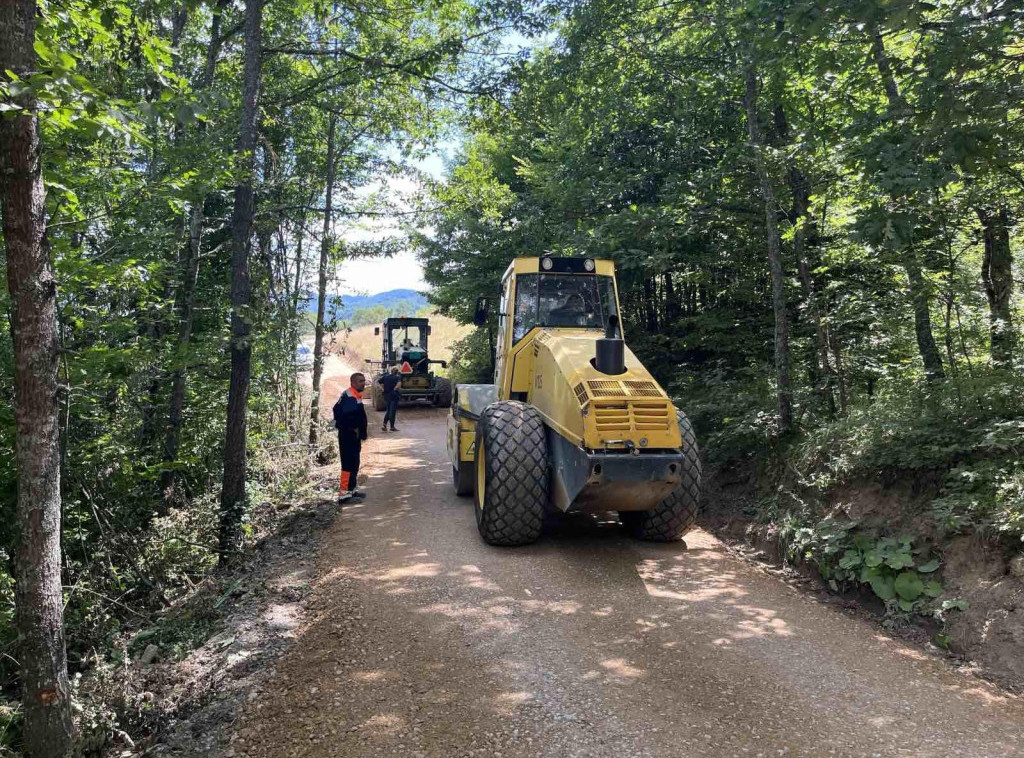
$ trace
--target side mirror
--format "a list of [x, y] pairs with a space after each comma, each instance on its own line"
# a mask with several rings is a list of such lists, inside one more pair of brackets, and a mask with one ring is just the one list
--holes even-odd
[[432, 328], [429, 324], [426, 328], [426, 334], [429, 335], [431, 334]]
[[449, 366], [448, 365], [446, 361], [442, 360], [441, 363], [442, 368], [445, 369]]
[[380, 334], [380, 327], [375, 327], [374, 330], [374, 334], [375, 336], [379, 336]]
[[474, 319], [474, 324], [479, 327], [485, 325], [488, 319], [489, 311], [487, 298], [483, 297], [477, 298]]
[[367, 358], [363, 360], [365, 360], [365, 363], [370, 363], [372, 362], [371, 359]]

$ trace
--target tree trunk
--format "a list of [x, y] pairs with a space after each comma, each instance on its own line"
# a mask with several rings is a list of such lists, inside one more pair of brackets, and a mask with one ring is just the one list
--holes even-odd
[[[815, 359], [812, 381], [817, 383], [830, 415], [834, 415], [836, 411], [833, 387], [834, 381], [829, 355], [828, 330], [818, 303], [818, 297], [806, 258], [805, 248], [816, 243], [816, 222], [810, 215], [811, 182], [798, 165], [794, 157], [790, 157], [787, 173], [794, 204], [790, 216], [795, 229], [793, 245], [793, 251], [799, 277], [810, 317], [815, 327]], [[789, 143], [789, 126], [781, 103], [777, 103], [774, 110], [775, 125], [781, 141]]]
[[[169, 509], [175, 497], [176, 473], [170, 466], [177, 458], [179, 443], [179, 433], [184, 407], [186, 388], [186, 373], [194, 320], [195, 290], [198, 280], [203, 226], [205, 222], [204, 207], [204, 197], [194, 199], [190, 212], [187, 247], [180, 266], [181, 285], [178, 290], [178, 307], [179, 317], [177, 345], [172, 376], [172, 384], [168, 420], [164, 444], [164, 461], [168, 466], [161, 475], [162, 505], [163, 513]], [[213, 84], [217, 60], [222, 43], [221, 36], [222, 13], [231, 0], [218, 0], [213, 10], [210, 31], [210, 41], [200, 87], [207, 91]], [[205, 125], [201, 123], [198, 128], [201, 135], [205, 132]]]
[[[295, 259], [294, 284], [289, 308], [290, 354], [294, 361], [300, 342], [300, 338], [298, 322], [298, 306], [301, 295], [303, 252], [303, 248], [305, 236], [305, 211], [299, 217]], [[301, 416], [301, 404], [295, 384], [296, 372], [292, 371], [290, 375], [292, 380], [293, 386], [289, 393], [288, 410], [289, 428], [293, 428], [291, 423], [294, 421], [295, 434], [298, 435], [303, 423]]]
[[[931, 295], [924, 279], [920, 264], [914, 251], [910, 249], [903, 252], [903, 266], [908, 275], [915, 322], [915, 331], [920, 354], [924, 363], [926, 375], [930, 380], [941, 380], [945, 378], [941, 357], [931, 329], [930, 312]], [[885, 90], [888, 104], [889, 118], [894, 119], [908, 116], [911, 112], [899, 89], [884, 45], [884, 41], [877, 23], [873, 20], [869, 28], [871, 39], [871, 50]]]
[[904, 267], [908, 277], [910, 292], [914, 313], [916, 341], [924, 363], [926, 376], [930, 380], [941, 380], [946, 377], [940, 353], [934, 338], [931, 325], [930, 312], [931, 295], [921, 269], [912, 251], [907, 251]]
[[667, 325], [674, 325], [679, 316], [679, 307], [678, 300], [672, 275], [668, 270], [663, 273], [663, 282], [665, 294], [665, 312]]
[[244, 79], [241, 127], [236, 147], [236, 165], [239, 181], [235, 188], [232, 218], [231, 323], [231, 369], [228, 401], [223, 479], [220, 506], [220, 529], [221, 563], [240, 543], [239, 529], [245, 505], [246, 485], [246, 428], [251, 366], [250, 315], [251, 286], [248, 265], [248, 256], [253, 217], [255, 148], [257, 142], [261, 64], [261, 33], [263, 0], [246, 0]]
[[772, 287], [772, 298], [775, 326], [775, 364], [777, 384], [777, 398], [780, 434], [787, 434], [792, 429], [792, 393], [790, 377], [789, 335], [788, 318], [786, 308], [780, 238], [776, 211], [777, 203], [762, 148], [757, 112], [758, 84], [755, 68], [751, 64], [746, 71], [745, 102], [749, 137], [759, 181], [765, 216], [768, 255]]
[[[849, 409], [849, 388], [850, 384], [849, 379], [842, 357], [842, 353], [838, 338], [832, 333], [829, 340], [833, 352], [839, 395], [841, 412], [845, 415]], [[873, 379], [869, 379], [869, 396], [873, 395]]]
[[648, 333], [653, 334], [658, 333], [658, 325], [656, 301], [655, 286], [655, 282], [653, 277], [645, 276], [643, 283], [643, 294], [644, 309], [646, 316], [646, 324]]
[[[27, 92], [13, 99], [24, 109], [21, 115], [0, 119], [0, 209], [3, 215], [14, 356], [14, 412], [16, 435], [15, 448], [18, 477], [17, 508], [19, 539], [15, 561], [15, 593], [23, 707], [24, 754], [29, 758], [60, 758], [71, 754], [73, 726], [62, 615], [60, 453], [57, 373], [59, 350], [56, 317], [56, 286], [45, 233], [45, 191], [42, 173], [41, 147], [33, 97]], [[34, 0], [0, 3], [0, 72], [10, 70], [25, 79], [35, 68], [34, 39], [37, 9]]]
[[1016, 336], [1014, 332], [1011, 303], [1013, 289], [1012, 254], [1010, 245], [1008, 212], [1005, 206], [1001, 206], [997, 211], [981, 208], [976, 209], [983, 231], [984, 252], [982, 267], [982, 277], [990, 311], [990, 337], [992, 364], [996, 366], [1005, 367], [1012, 363]]
[[309, 437], [309, 445], [316, 446], [318, 442], [320, 407], [320, 387], [324, 360], [323, 351], [324, 324], [328, 268], [331, 240], [330, 235], [333, 205], [333, 193], [336, 176], [335, 135], [336, 127], [336, 116], [331, 114], [328, 127], [326, 171], [325, 208], [321, 240], [319, 268], [317, 312], [315, 330], [314, 355], [312, 378], [312, 402], [310, 414]]

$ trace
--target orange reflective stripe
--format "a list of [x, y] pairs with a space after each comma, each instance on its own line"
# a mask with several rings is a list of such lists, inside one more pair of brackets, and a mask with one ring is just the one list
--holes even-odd
[[351, 472], [346, 471], [342, 471], [340, 475], [340, 492], [344, 493], [349, 490], [351, 481]]

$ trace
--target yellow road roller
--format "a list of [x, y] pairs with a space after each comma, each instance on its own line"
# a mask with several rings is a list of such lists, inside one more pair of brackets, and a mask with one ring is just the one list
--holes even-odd
[[[695, 522], [701, 489], [701, 464], [695, 434], [685, 414], [674, 407], [669, 397], [623, 342], [613, 261], [588, 258], [546, 256], [514, 258], [503, 276], [498, 304], [494, 384], [457, 384], [446, 429], [447, 443], [456, 493], [474, 496], [476, 522], [481, 535], [488, 544], [507, 546], [528, 544], [539, 537], [546, 512], [618, 513], [621, 523], [640, 539], [667, 542], [681, 539]], [[476, 302], [476, 324], [488, 322], [489, 300], [482, 298]]]

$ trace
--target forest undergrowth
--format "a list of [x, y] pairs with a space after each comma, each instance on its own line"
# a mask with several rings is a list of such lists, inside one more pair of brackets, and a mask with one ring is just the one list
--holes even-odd
[[[79, 755], [99, 755], [116, 743], [126, 745], [159, 729], [167, 720], [194, 706], [203, 692], [184, 698], [164, 696], [147, 685], [144, 669], [153, 662], [180, 664], [218, 632], [237, 598], [247, 591], [246, 579], [255, 556], [294, 514], [295, 505], [318, 498], [320, 459], [336, 459], [336, 449], [330, 441], [318, 454], [281, 429], [250, 445], [248, 507], [242, 525], [244, 543], [223, 562], [217, 544], [219, 509], [216, 487], [198, 491], [163, 514], [141, 522], [101, 501], [83, 503], [92, 524], [103, 526], [97, 545], [76, 527], [76, 511], [69, 511], [65, 573], [72, 581], [65, 589], [65, 621], [76, 633], [69, 638], [68, 661], [75, 700]], [[17, 755], [21, 710], [16, 696], [17, 663], [12, 654], [16, 641], [12, 579], [0, 562], [0, 638], [3, 649], [0, 671], [4, 688], [0, 697], [0, 756]], [[168, 680], [166, 689], [172, 693], [181, 683]]]

